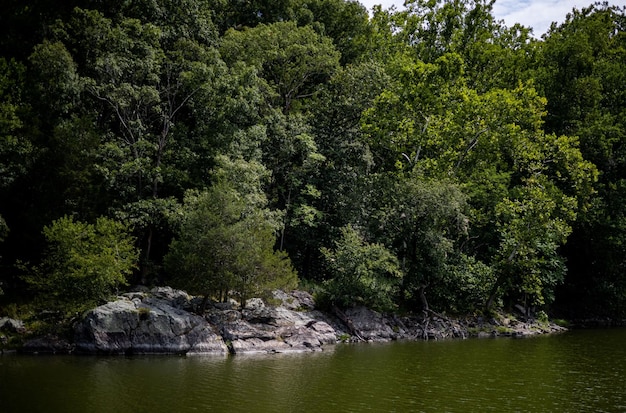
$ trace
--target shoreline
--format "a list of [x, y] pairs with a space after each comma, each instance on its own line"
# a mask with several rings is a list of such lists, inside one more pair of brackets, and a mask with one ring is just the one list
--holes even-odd
[[[166, 287], [158, 287], [150, 290], [146, 288], [123, 294], [115, 300], [88, 311], [83, 318], [74, 325], [73, 337], [69, 339], [50, 334], [26, 339], [15, 351], [26, 354], [86, 354], [119, 355], [167, 354], [175, 355], [200, 354], [226, 355], [323, 351], [325, 347], [344, 342], [356, 343], [360, 342], [381, 343], [395, 341], [424, 341], [456, 339], [505, 337], [519, 338], [563, 332], [569, 330], [548, 321], [525, 320], [509, 314], [498, 313], [487, 320], [480, 316], [450, 317], [433, 312], [407, 315], [385, 314], [363, 307], [358, 307], [342, 310], [335, 308], [328, 312], [320, 311], [309, 293], [296, 290], [290, 292], [274, 291], [269, 303], [259, 298], [249, 299], [244, 309], [239, 309], [236, 302], [212, 303], [201, 316], [192, 311], [198, 307], [201, 298], [189, 296], [186, 292]], [[0, 354], [7, 352], [4, 345], [0, 349]]]

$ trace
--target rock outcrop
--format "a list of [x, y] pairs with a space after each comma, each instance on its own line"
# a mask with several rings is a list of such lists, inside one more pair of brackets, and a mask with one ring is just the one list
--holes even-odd
[[205, 353], [226, 354], [228, 350], [220, 335], [216, 331], [204, 318], [182, 309], [191, 299], [186, 293], [168, 288], [158, 288], [149, 293], [129, 293], [117, 300], [98, 307], [90, 311], [83, 320], [75, 326], [75, 339], [76, 351], [84, 353], [119, 354], [150, 354], [159, 353], [174, 354]]
[[278, 291], [276, 297], [283, 305], [269, 307], [260, 299], [249, 300], [245, 310], [234, 309], [234, 305], [227, 303], [219, 303], [208, 309], [204, 317], [189, 312], [194, 306], [194, 299], [183, 292], [166, 287], [154, 289], [148, 292], [127, 293], [117, 300], [93, 309], [75, 326], [75, 347], [77, 352], [103, 354], [191, 354], [196, 353], [227, 354], [282, 352], [321, 350], [324, 345], [336, 343], [336, 331], [326, 322], [322, 313], [314, 310], [312, 297], [306, 293], [296, 292], [292, 296]]
[[[27, 352], [75, 352], [93, 354], [232, 354], [319, 351], [328, 345], [343, 341], [385, 342], [395, 340], [433, 340], [454, 338], [506, 336], [519, 337], [563, 331], [559, 327], [552, 324], [518, 320], [504, 316], [487, 322], [478, 317], [463, 319], [451, 319], [432, 311], [409, 316], [387, 315], [361, 306], [343, 311], [335, 307], [331, 313], [324, 313], [316, 309], [313, 297], [304, 291], [274, 291], [269, 305], [261, 299], [255, 298], [248, 300], [245, 308], [241, 310], [236, 302], [210, 303], [202, 316], [192, 312], [201, 307], [202, 299], [168, 287], [149, 289], [123, 294], [118, 299], [91, 310], [75, 326], [73, 343], [53, 336], [40, 337], [28, 340], [21, 350]], [[20, 330], [24, 327], [19, 321], [1, 319], [4, 330]]]
[[8, 317], [2, 317], [0, 320], [0, 332], [21, 333], [25, 331], [24, 323], [20, 320], [13, 319]]
[[365, 307], [356, 307], [346, 310], [345, 312], [335, 309], [335, 313], [341, 322], [336, 328], [343, 337], [349, 337], [350, 341], [385, 342], [396, 340], [419, 340], [459, 338], [464, 338], [468, 337], [467, 329], [459, 322], [436, 314], [423, 315], [399, 316], [392, 314], [383, 314]]
[[[262, 300], [258, 299], [250, 300], [245, 308], [241, 312], [235, 310], [225, 311], [215, 310], [209, 312], [208, 317], [213, 324], [220, 326], [223, 338], [227, 342], [232, 353], [284, 352], [321, 350], [324, 345], [337, 343], [337, 336], [335, 330], [327, 323], [323, 314], [312, 309], [301, 311], [295, 311], [306, 307], [292, 304], [298, 299], [293, 296], [289, 296], [279, 306], [273, 307], [266, 306]], [[281, 292], [276, 295], [285, 294]]]

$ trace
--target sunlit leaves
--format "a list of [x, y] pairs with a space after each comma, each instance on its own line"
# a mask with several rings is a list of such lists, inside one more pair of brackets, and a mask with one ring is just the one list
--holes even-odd
[[339, 64], [339, 54], [335, 49], [330, 39], [319, 35], [310, 26], [298, 27], [294, 22], [281, 22], [268, 25], [262, 24], [252, 29], [245, 29], [241, 31], [231, 30], [227, 32], [222, 41], [221, 51], [225, 61], [231, 65], [236, 61], [243, 61], [256, 67], [260, 74], [271, 86], [279, 98], [278, 106], [287, 114], [292, 108], [294, 102], [311, 96], [315, 85], [324, 81], [332, 74]]
[[137, 266], [138, 253], [134, 246], [134, 240], [129, 234], [129, 227], [108, 218], [98, 218], [94, 224], [77, 221], [71, 217], [65, 216], [45, 227], [43, 231], [48, 244], [45, 257], [41, 265], [33, 269], [33, 274], [27, 277], [27, 281], [31, 284], [44, 302], [65, 311], [84, 309], [84, 305], [92, 305], [106, 299], [120, 287], [127, 283], [127, 278]]

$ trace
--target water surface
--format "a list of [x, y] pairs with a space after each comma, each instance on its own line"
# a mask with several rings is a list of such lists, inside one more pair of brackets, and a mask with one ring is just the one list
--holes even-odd
[[521, 339], [473, 339], [462, 341], [425, 342], [404, 342], [385, 344], [338, 345], [320, 353], [222, 357], [209, 356], [113, 357], [0, 355], [0, 412], [232, 412], [485, 412], [611, 412], [626, 411], [626, 329], [576, 331], [560, 335]]

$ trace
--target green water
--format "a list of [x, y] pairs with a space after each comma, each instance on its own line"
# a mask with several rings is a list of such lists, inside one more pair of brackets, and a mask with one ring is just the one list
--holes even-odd
[[577, 331], [560, 335], [525, 339], [475, 339], [460, 341], [341, 345], [320, 353], [223, 357], [192, 356], [184, 357], [131, 357], [28, 356], [0, 355], [0, 412], [134, 412], [460, 412], [626, 412], [626, 329]]

